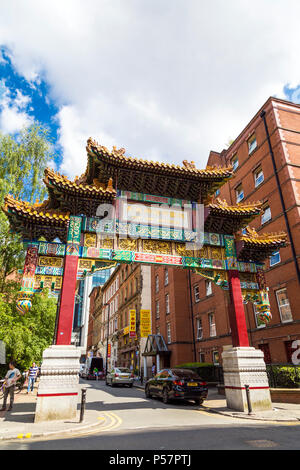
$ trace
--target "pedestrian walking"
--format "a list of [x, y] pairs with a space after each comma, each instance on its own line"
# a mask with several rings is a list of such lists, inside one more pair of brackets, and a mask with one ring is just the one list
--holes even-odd
[[95, 367], [93, 371], [93, 373], [95, 377], [96, 380], [98, 380], [98, 368]]
[[8, 395], [10, 396], [10, 404], [8, 410], [9, 411], [12, 409], [14, 401], [14, 395], [15, 385], [17, 381], [21, 376], [21, 374], [19, 370], [15, 367], [15, 363], [12, 361], [9, 362], [9, 369], [6, 375], [5, 374], [4, 391], [3, 405], [0, 411], [6, 411], [6, 407]]
[[39, 368], [36, 365], [34, 361], [29, 369], [28, 374], [28, 380], [27, 395], [30, 391], [33, 392], [34, 386], [34, 384], [37, 378]]
[[153, 361], [152, 370], [152, 375], [155, 376], [156, 374], [156, 366], [154, 362]]

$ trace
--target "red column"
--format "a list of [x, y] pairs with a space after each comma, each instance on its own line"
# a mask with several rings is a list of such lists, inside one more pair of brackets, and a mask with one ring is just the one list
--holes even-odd
[[229, 314], [229, 318], [231, 330], [233, 347], [249, 347], [249, 342], [248, 337], [247, 328], [242, 295], [239, 274], [237, 270], [228, 270], [229, 289], [230, 295]]
[[57, 328], [56, 345], [70, 345], [72, 332], [76, 285], [78, 261], [80, 249], [81, 225], [81, 217], [71, 216], [69, 223], [65, 260], [64, 271], [61, 294], [60, 303], [59, 315]]
[[77, 273], [78, 257], [71, 255], [66, 255], [65, 260], [64, 272], [62, 285], [60, 306], [56, 340], [56, 345], [71, 345], [71, 338], [73, 323], [73, 316], [74, 310], [75, 296]]

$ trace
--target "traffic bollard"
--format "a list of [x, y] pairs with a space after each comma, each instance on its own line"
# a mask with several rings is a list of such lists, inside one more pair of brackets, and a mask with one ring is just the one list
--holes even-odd
[[82, 422], [84, 418], [85, 405], [86, 401], [86, 393], [87, 389], [86, 388], [82, 388], [81, 390], [82, 394], [81, 397], [81, 401], [80, 418], [80, 422]]
[[248, 413], [249, 415], [253, 414], [252, 411], [252, 407], [250, 397], [250, 392], [249, 385], [244, 385], [245, 387], [247, 400], [248, 408]]

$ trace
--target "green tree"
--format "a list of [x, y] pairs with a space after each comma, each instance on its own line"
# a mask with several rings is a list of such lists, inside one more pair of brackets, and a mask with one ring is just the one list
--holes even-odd
[[[9, 194], [16, 198], [26, 200], [32, 202], [37, 198], [43, 198], [45, 190], [42, 180], [44, 169], [49, 161], [53, 160], [52, 146], [48, 129], [43, 127], [39, 123], [35, 123], [29, 127], [24, 129], [17, 135], [4, 134], [0, 133], [0, 206], [3, 206], [4, 197]], [[12, 284], [7, 282], [7, 276], [13, 272], [22, 268], [24, 261], [24, 254], [21, 240], [18, 235], [10, 233], [8, 221], [4, 214], [0, 212], [0, 293], [9, 292], [15, 287]]]
[[16, 308], [14, 300], [7, 304], [0, 295], [0, 340], [4, 341], [6, 345], [7, 363], [10, 359], [16, 361], [18, 367], [23, 370], [27, 369], [33, 361], [41, 363], [43, 350], [52, 344], [55, 325], [56, 312], [57, 304], [54, 298], [49, 297], [47, 288], [40, 293], [36, 293], [32, 298], [32, 309], [25, 315], [20, 315]]

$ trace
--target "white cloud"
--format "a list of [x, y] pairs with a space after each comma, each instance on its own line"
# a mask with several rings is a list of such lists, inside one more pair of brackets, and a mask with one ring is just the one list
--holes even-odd
[[297, 86], [300, 82], [300, 67], [299, 54], [300, 32], [298, 21], [300, 14], [300, 3], [296, 0], [277, 1], [259, 0], [201, 2], [197, 0], [142, 1], [138, 0], [63, 0], [26, 1], [12, 0], [3, 6], [0, 21], [0, 43], [8, 47], [14, 64], [19, 72], [37, 88], [42, 76], [51, 84], [52, 96], [61, 107], [57, 117], [60, 124], [60, 142], [64, 150], [62, 170], [70, 176], [82, 173], [86, 166], [85, 142], [89, 135], [110, 148], [113, 144], [126, 148], [128, 154], [145, 158], [180, 162], [184, 159], [195, 160], [198, 166], [205, 166], [210, 149], [221, 150], [229, 139], [237, 136], [247, 122], [270, 95], [283, 96], [283, 85]]
[[14, 90], [15, 97], [12, 96], [11, 90], [5, 86], [4, 79], [0, 83], [0, 130], [4, 133], [11, 133], [13, 134], [19, 131], [24, 127], [29, 126], [32, 122], [32, 118], [26, 113], [26, 109], [30, 101], [30, 97], [24, 95], [19, 89]]

